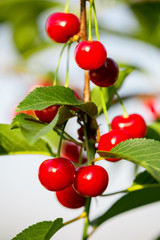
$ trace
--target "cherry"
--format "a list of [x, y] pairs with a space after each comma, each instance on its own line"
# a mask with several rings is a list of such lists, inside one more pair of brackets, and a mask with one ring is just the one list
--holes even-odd
[[[111, 130], [111, 131], [101, 136], [100, 139], [98, 147], [99, 152], [100, 151], [109, 151], [114, 147], [121, 142], [122, 142], [126, 140], [131, 138], [130, 137], [128, 133], [124, 130], [120, 129], [114, 129], [116, 130]], [[119, 160], [121, 159], [110, 158], [112, 159], [105, 159], [112, 162], [120, 161]]]
[[76, 46], [75, 51], [75, 60], [79, 67], [85, 70], [91, 70], [96, 69], [102, 66], [106, 60], [107, 54], [106, 50], [102, 43], [98, 41], [82, 41]]
[[107, 171], [102, 167], [100, 166], [95, 165], [92, 165], [88, 166], [84, 166], [77, 168], [76, 173], [75, 182], [74, 180], [74, 185], [73, 185], [76, 191], [80, 194], [86, 196], [95, 197], [102, 194], [105, 190], [107, 188], [109, 179]]
[[59, 202], [64, 206], [68, 208], [74, 209], [79, 208], [85, 205], [87, 199], [85, 198], [87, 197], [82, 196], [75, 191], [72, 185], [63, 190], [56, 192], [56, 196]]
[[132, 138], [143, 138], [145, 136], [146, 132], [147, 129], [146, 124], [142, 116], [138, 114], [130, 114], [132, 115], [128, 115], [128, 117], [121, 116], [117, 116], [112, 120], [111, 125], [112, 129], [122, 129], [126, 131], [131, 137]]
[[107, 58], [105, 62], [100, 68], [92, 70], [89, 71], [90, 80], [96, 85], [102, 87], [107, 87], [111, 86], [115, 83], [118, 78], [119, 73], [119, 69], [118, 65], [113, 59], [109, 58]]
[[41, 183], [45, 188], [51, 191], [57, 191], [62, 190], [66, 188], [72, 184], [74, 180], [75, 176], [75, 169], [72, 163], [69, 159], [63, 158], [59, 157], [61, 158], [49, 159], [45, 160], [40, 166], [38, 176]]
[[[79, 163], [80, 163], [80, 155], [81, 147], [72, 142], [66, 141], [62, 144], [62, 154], [61, 152], [62, 157], [69, 158], [72, 162]], [[84, 154], [83, 153], [82, 160], [82, 164], [87, 162], [87, 156]]]
[[80, 22], [77, 16], [73, 14], [69, 13], [64, 13], [58, 12], [53, 14], [47, 19], [46, 26], [46, 31], [51, 39], [59, 43], [65, 43], [73, 36], [79, 32], [80, 28]]
[[58, 108], [61, 106], [57, 105], [53, 105], [51, 106], [39, 111], [40, 110], [35, 110], [34, 112], [35, 114], [39, 119], [40, 120], [44, 122], [49, 123], [53, 120], [56, 115], [58, 111]]

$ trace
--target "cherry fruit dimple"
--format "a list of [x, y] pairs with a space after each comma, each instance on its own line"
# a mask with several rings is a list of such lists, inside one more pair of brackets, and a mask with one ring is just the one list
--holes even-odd
[[104, 192], [108, 185], [109, 179], [107, 171], [102, 167], [100, 166], [94, 165], [90, 165], [92, 166], [84, 166], [77, 168], [76, 173], [75, 182], [74, 180], [74, 185], [73, 185], [76, 191], [80, 194], [86, 196], [95, 197], [100, 195]]
[[113, 59], [109, 58], [107, 58], [103, 65], [100, 68], [92, 70], [89, 71], [89, 76], [91, 81], [96, 85], [100, 87], [107, 87], [111, 86], [115, 83], [118, 78], [119, 73], [119, 69], [118, 65]]
[[79, 32], [80, 28], [80, 22], [77, 16], [71, 13], [66, 13], [58, 12], [53, 14], [47, 19], [46, 26], [46, 31], [51, 39], [59, 43], [65, 43], [73, 36]]
[[[118, 144], [119, 144], [119, 143], [131, 138], [128, 133], [124, 130], [118, 129], [114, 129], [116, 130], [111, 130], [111, 131], [101, 136], [100, 139], [98, 147], [99, 152], [100, 151], [109, 151]], [[109, 159], [105, 159], [112, 162], [120, 161], [119, 160], [121, 159], [111, 158]]]
[[101, 42], [97, 41], [82, 41], [76, 46], [75, 51], [75, 60], [78, 66], [83, 69], [86, 70], [91, 70], [96, 69], [102, 66], [104, 63], [107, 57], [107, 53], [105, 48]]
[[85, 205], [87, 198], [83, 196], [82, 196], [75, 191], [72, 185], [67, 188], [63, 190], [59, 191], [56, 192], [56, 196], [59, 202], [64, 206], [68, 208], [74, 209], [79, 208]]
[[75, 176], [75, 169], [72, 163], [69, 159], [63, 158], [56, 158], [52, 159], [48, 159], [43, 162], [42, 163], [39, 168], [38, 176], [41, 183], [45, 188], [51, 191], [57, 191], [62, 190], [68, 187], [73, 183]]
[[138, 114], [130, 114], [132, 115], [128, 115], [128, 117], [121, 116], [117, 116], [112, 120], [111, 125], [112, 129], [122, 129], [126, 131], [131, 137], [132, 138], [141, 138], [145, 137], [147, 128], [146, 125], [146, 124], [142, 116]]

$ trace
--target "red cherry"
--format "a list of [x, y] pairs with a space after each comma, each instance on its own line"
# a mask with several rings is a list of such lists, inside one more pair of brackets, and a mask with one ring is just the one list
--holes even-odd
[[[116, 130], [111, 130], [111, 131], [101, 136], [100, 139], [98, 147], [99, 152], [100, 151], [109, 151], [114, 147], [121, 142], [126, 141], [124, 140], [130, 139], [130, 138], [129, 134], [125, 131], [120, 129], [114, 129]], [[112, 158], [110, 159], [105, 159], [112, 162], [120, 161], [119, 160], [121, 159], [116, 159]]]
[[75, 60], [79, 67], [85, 70], [89, 70], [96, 69], [102, 66], [104, 63], [107, 57], [107, 53], [105, 48], [101, 42], [97, 41], [82, 41], [76, 46], [75, 51]]
[[73, 185], [76, 191], [80, 194], [86, 196], [95, 197], [101, 195], [105, 190], [107, 188], [109, 179], [107, 171], [102, 167], [100, 166], [94, 165], [90, 165], [92, 166], [85, 166], [77, 168], [76, 173], [75, 182], [74, 180], [74, 185]]
[[79, 208], [85, 205], [87, 199], [85, 198], [87, 197], [82, 196], [75, 191], [72, 185], [67, 188], [63, 190], [56, 192], [56, 196], [59, 202], [64, 206], [68, 208], [74, 209]]
[[146, 132], [147, 129], [146, 124], [143, 118], [143, 117], [138, 114], [130, 114], [132, 115], [128, 115], [128, 117], [121, 116], [117, 116], [112, 120], [111, 125], [112, 129], [122, 129], [126, 131], [131, 137], [132, 138], [143, 138], [145, 136]]
[[113, 59], [109, 58], [107, 58], [105, 62], [100, 68], [92, 70], [89, 71], [90, 80], [96, 85], [102, 87], [107, 87], [111, 86], [115, 83], [118, 78], [119, 73], [119, 69], [118, 65]]
[[77, 16], [73, 14], [69, 13], [63, 13], [59, 12], [53, 14], [47, 19], [46, 26], [46, 31], [51, 39], [59, 43], [65, 43], [73, 36], [79, 32], [80, 28], [80, 22]]
[[58, 108], [61, 106], [57, 105], [52, 105], [54, 106], [51, 106], [39, 111], [37, 110], [34, 111], [36, 116], [40, 119], [39, 120], [43, 121], [44, 122], [49, 123], [53, 120], [56, 115], [58, 111]]
[[[76, 144], [71, 142], [65, 141], [62, 146], [62, 154], [61, 152], [62, 157], [69, 158], [72, 162], [79, 163], [80, 161], [80, 155], [81, 147], [77, 145]], [[86, 163], [87, 161], [87, 156], [84, 154], [83, 153], [82, 159], [82, 163]]]
[[50, 159], [46, 160], [40, 165], [39, 170], [38, 176], [41, 183], [45, 188], [51, 191], [57, 191], [62, 190], [66, 188], [72, 184], [74, 180], [75, 174], [75, 169], [72, 163], [69, 159], [63, 158], [56, 158], [54, 159]]

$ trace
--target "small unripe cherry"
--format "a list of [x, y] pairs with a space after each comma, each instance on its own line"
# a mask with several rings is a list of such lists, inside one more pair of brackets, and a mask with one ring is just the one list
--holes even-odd
[[105, 48], [101, 42], [97, 41], [82, 41], [76, 46], [74, 54], [75, 54], [75, 60], [78, 66], [83, 69], [85, 70], [89, 70], [96, 69], [102, 66], [104, 63], [107, 57], [107, 53]]
[[76, 192], [72, 185], [63, 190], [59, 191], [56, 192], [56, 196], [59, 202], [65, 207], [73, 209], [79, 208], [85, 205], [87, 198], [83, 196], [82, 196]]
[[40, 167], [39, 168], [38, 176], [41, 183], [45, 188], [51, 191], [57, 191], [62, 190], [68, 187], [73, 183], [75, 176], [75, 169], [72, 163], [69, 159], [63, 158], [59, 157], [61, 158], [48, 159], [41, 163]]
[[53, 14], [47, 19], [46, 26], [46, 31], [51, 39], [59, 43], [65, 43], [73, 36], [79, 32], [80, 28], [80, 22], [77, 16], [71, 13], [68, 13], [58, 12]]
[[[120, 129], [116, 129], [112, 130], [105, 134], [100, 137], [100, 140], [98, 146], [98, 150], [101, 151], [109, 151], [118, 144], [119, 144], [119, 143], [131, 138], [128, 133], [124, 130]], [[109, 159], [105, 159], [111, 162], [115, 162], [120, 160], [122, 159], [111, 158]]]
[[95, 165], [92, 165], [88, 166], [83, 166], [76, 169], [76, 175], [73, 186], [78, 193], [85, 196], [95, 197], [100, 195], [104, 192], [108, 185], [109, 179], [107, 171], [103, 168], [103, 167]]
[[107, 58], [103, 65], [100, 68], [92, 70], [89, 71], [89, 76], [91, 81], [96, 85], [100, 87], [109, 87], [113, 85], [115, 83], [118, 78], [119, 73], [119, 69], [118, 65], [113, 59], [109, 58]]
[[147, 127], [145, 121], [141, 115], [137, 114], [131, 114], [127, 116], [117, 116], [112, 120], [111, 125], [112, 129], [122, 129], [126, 131], [131, 137], [132, 138], [141, 138], [145, 137], [147, 129]]
[[34, 112], [35, 114], [39, 119], [40, 120], [44, 122], [49, 123], [54, 119], [57, 113], [60, 106], [58, 105], [54, 105], [50, 106], [42, 110], [35, 110]]

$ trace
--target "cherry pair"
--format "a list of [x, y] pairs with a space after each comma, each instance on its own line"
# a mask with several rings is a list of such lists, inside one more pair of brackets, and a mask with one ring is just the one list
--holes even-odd
[[104, 168], [100, 166], [94, 165], [86, 166], [82, 166], [76, 169], [70, 160], [66, 158], [57, 158], [51, 159], [46, 160], [40, 165], [39, 170], [38, 176], [41, 183], [45, 188], [51, 191], [56, 191], [57, 197], [61, 204], [70, 208], [76, 208], [84, 205], [86, 201], [86, 196], [95, 197], [100, 195], [104, 192], [108, 185], [108, 174]]
[[[111, 124], [112, 130], [109, 132], [101, 136], [98, 147], [98, 150], [103, 151], [109, 151], [119, 143], [131, 138], [141, 138], [145, 137], [146, 131], [146, 124], [143, 118], [138, 114], [131, 114], [126, 117], [122, 116], [117, 116], [112, 120]], [[105, 159], [112, 162], [118, 161], [121, 159], [116, 159], [113, 158], [109, 159]]]

